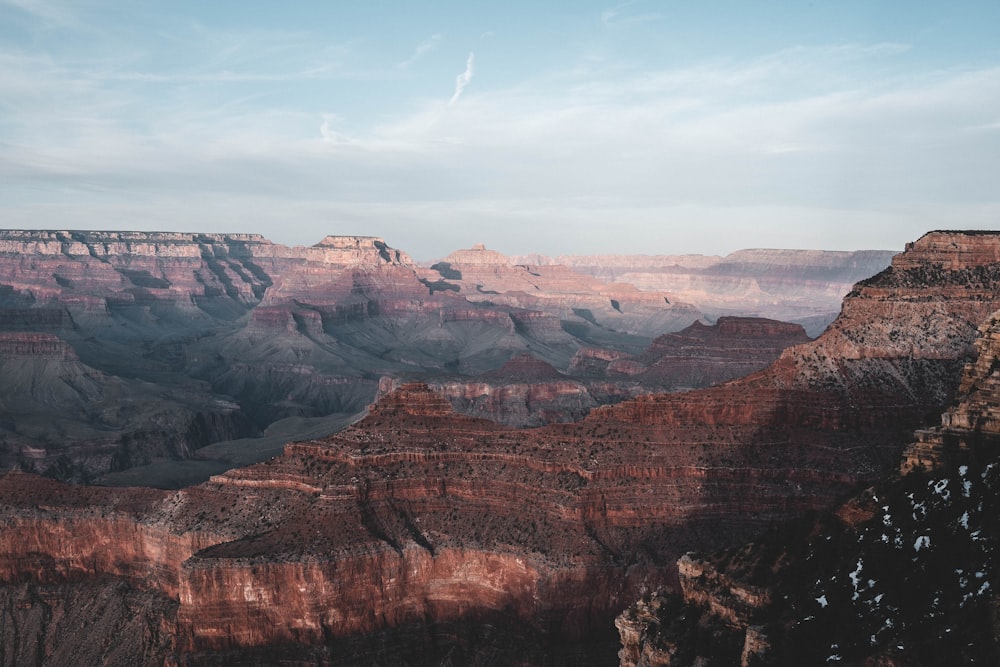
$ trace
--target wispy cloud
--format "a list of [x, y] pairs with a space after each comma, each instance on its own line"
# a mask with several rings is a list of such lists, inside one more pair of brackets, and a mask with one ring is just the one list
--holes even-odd
[[396, 65], [399, 69], [405, 69], [413, 65], [427, 53], [435, 48], [444, 37], [440, 34], [434, 34], [429, 38], [419, 43], [410, 57]]
[[456, 81], [454, 93], [448, 103], [449, 106], [456, 104], [465, 89], [471, 81], [474, 73], [474, 53], [470, 52], [467, 58], [466, 66], [464, 71], [456, 77]]
[[64, 7], [44, 0], [0, 0], [0, 7], [6, 6], [15, 8], [30, 15], [48, 25], [57, 26], [74, 26], [77, 22], [75, 16]]
[[[259, 231], [281, 242], [312, 242], [326, 233], [375, 233], [423, 258], [480, 240], [506, 250], [587, 250], [560, 244], [593, 239], [592, 250], [614, 229], [618, 249], [696, 250], [708, 235], [735, 244], [780, 243], [754, 236], [778, 220], [809, 243], [811, 225], [839, 226], [854, 218], [861, 235], [908, 224], [903, 241], [928, 228], [998, 220], [995, 174], [1000, 154], [996, 109], [1000, 108], [1000, 69], [963, 68], [915, 71], [900, 66], [910, 47], [896, 43], [801, 45], [745, 59], [708, 58], [683, 66], [651, 68], [611, 54], [602, 61], [575, 58], [525, 78], [510, 74], [504, 88], [479, 76], [474, 93], [464, 94], [474, 75], [475, 54], [470, 51], [450, 97], [418, 98], [413, 91], [427, 89], [419, 74], [447, 82], [448, 72], [425, 72], [444, 39], [436, 34], [416, 45], [409, 59], [370, 70], [385, 44], [335, 43], [311, 32], [190, 30], [173, 23], [148, 45], [117, 34], [129, 49], [96, 46], [87, 53], [0, 44], [0, 214], [5, 225], [86, 226], [147, 221], [162, 228], [178, 224]], [[643, 15], [635, 2], [608, 9], [602, 19], [608, 26]], [[30, 0], [0, 0], [0, 9], [14, 17], [11, 3], [45, 7]], [[379, 77], [379, 86], [353, 85], [359, 76]], [[337, 220], [337, 226], [318, 231], [316, 220]], [[893, 245], [872, 235], [871, 245]]]
[[616, 26], [639, 23], [643, 23], [660, 20], [664, 15], [658, 12], [628, 13], [623, 11], [636, 4], [638, 0], [631, 0], [605, 10], [601, 12], [600, 19], [605, 26]]

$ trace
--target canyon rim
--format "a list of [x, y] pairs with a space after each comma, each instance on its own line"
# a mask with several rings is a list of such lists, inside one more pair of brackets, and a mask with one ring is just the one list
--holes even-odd
[[[409, 351], [375, 355], [385, 365], [528, 380], [536, 390], [570, 394], [564, 375], [575, 364], [593, 377], [660, 377], [675, 366], [688, 383], [692, 355], [726, 364], [721, 351], [743, 341], [742, 364], [758, 349], [774, 359], [748, 375], [702, 389], [624, 397], [574, 420], [525, 427], [481, 416], [511, 410], [489, 406], [479, 416], [456, 388], [398, 372], [395, 380], [371, 380], [375, 401], [355, 424], [332, 434], [284, 444], [275, 458], [214, 474], [206, 482], [175, 490], [67, 484], [14, 469], [0, 477], [3, 661], [55, 664], [69, 654], [86, 655], [103, 664], [609, 664], [618, 661], [619, 639], [613, 620], [640, 596], [675, 589], [692, 576], [676, 562], [688, 550], [711, 551], [744, 541], [785, 520], [831, 508], [858, 489], [896, 471], [915, 430], [935, 424], [958, 391], [981, 325], [1000, 307], [1000, 234], [932, 232], [911, 244], [887, 268], [850, 289], [837, 319], [810, 342], [801, 327], [758, 318], [697, 323], [644, 346], [634, 345], [650, 316], [647, 294], [616, 287], [609, 293], [566, 288], [566, 272], [546, 273], [482, 254], [479, 248], [450, 258], [448, 267], [420, 269], [403, 254], [373, 240], [329, 238], [279, 272], [283, 250], [252, 239], [263, 247], [240, 255], [247, 239], [180, 239], [188, 258], [121, 268], [86, 244], [64, 254], [72, 239], [50, 239], [62, 273], [47, 267], [33, 273], [55, 285], [49, 299], [28, 303], [25, 278], [9, 291], [20, 310], [54, 324], [41, 332], [21, 330], [7, 335], [12, 355], [76, 365], [86, 361], [91, 341], [74, 348], [71, 332], [85, 312], [113, 330], [120, 346], [146, 327], [175, 330], [186, 308], [204, 328], [193, 338], [203, 344], [222, 320], [226, 346], [213, 348], [234, 355], [264, 344], [276, 378], [316, 375], [290, 361], [309, 359], [314, 345], [329, 353], [340, 332], [358, 349], [401, 313], [421, 323], [418, 341], [455, 340], [457, 331], [498, 331], [509, 341], [529, 341], [530, 355], [513, 342], [499, 371], [479, 370], [498, 362], [494, 342], [484, 350], [467, 335], [460, 344], [476, 351], [456, 367], [426, 355], [415, 365]], [[89, 280], [127, 285], [125, 306], [94, 307]], [[143, 377], [73, 371], [103, 384], [186, 377], [146, 368]], [[594, 340], [624, 342], [621, 349], [595, 353]], [[505, 285], [534, 278], [538, 294]], [[347, 266], [328, 279], [315, 263]], [[64, 307], [64, 292], [81, 286], [82, 297]], [[661, 307], [675, 314], [679, 301], [668, 294]], [[468, 266], [489, 266], [490, 284]], [[189, 298], [192, 275], [204, 300]], [[569, 328], [545, 323], [572, 314]], [[83, 465], [92, 465], [94, 446], [84, 447]], [[123, 628], [144, 628], [118, 644]], [[414, 297], [431, 305], [414, 315]]]

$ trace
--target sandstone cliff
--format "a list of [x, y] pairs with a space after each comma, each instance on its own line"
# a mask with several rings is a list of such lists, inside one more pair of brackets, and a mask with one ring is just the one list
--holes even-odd
[[[1000, 314], [992, 314], [979, 329], [975, 358], [965, 366], [955, 403], [942, 415], [939, 427], [917, 430], [917, 442], [905, 448], [902, 479], [891, 473], [835, 510], [777, 527], [749, 545], [721, 552], [683, 557], [678, 563], [680, 587], [633, 604], [617, 621], [623, 645], [619, 658], [623, 666], [666, 664], [816, 664], [838, 662], [853, 664], [992, 664], [1000, 658], [1000, 636], [993, 621], [998, 611], [995, 589], [1000, 583], [1000, 565], [997, 561], [1000, 445], [1000, 382], [994, 372], [1000, 356]], [[969, 271], [969, 262], [995, 263], [996, 245], [958, 244], [956, 235], [932, 235], [913, 246], [927, 248], [932, 264], [913, 262], [913, 255], [900, 257], [893, 265], [921, 273], [946, 267], [955, 271]]]
[[[708, 604], [723, 621], [709, 625], [709, 641], [752, 656], [768, 645], [768, 631], [728, 632], [780, 597], [764, 591], [768, 567], [751, 567], [758, 575], [745, 582], [708, 558], [672, 565], [688, 549], [712, 549], [752, 535], [779, 520], [831, 506], [847, 493], [892, 467], [913, 430], [950, 401], [984, 312], [995, 308], [1000, 268], [978, 244], [1000, 247], [1000, 235], [933, 233], [916, 242], [888, 270], [852, 291], [835, 326], [821, 338], [789, 349], [767, 370], [706, 390], [637, 398], [593, 411], [580, 422], [522, 430], [456, 414], [446, 400], [422, 384], [405, 385], [387, 395], [357, 424], [333, 436], [288, 445], [280, 457], [214, 477], [205, 484], [175, 492], [68, 487], [13, 471], [0, 479], [0, 577], [11, 584], [28, 579], [48, 586], [113, 577], [176, 602], [170, 658], [196, 665], [243, 659], [263, 663], [285, 654], [304, 664], [351, 664], [341, 649], [389, 663], [430, 644], [436, 656], [461, 655], [467, 663], [495, 654], [498, 635], [510, 639], [506, 662], [604, 664], [615, 654], [612, 620], [630, 601], [665, 586]], [[836, 519], [857, 527], [873, 515], [872, 501], [859, 503]], [[839, 579], [867, 601], [871, 595], [848, 571]], [[910, 550], [923, 553], [922, 533], [899, 533]], [[963, 493], [959, 478], [946, 482], [953, 497]], [[964, 259], [953, 263], [942, 249], [950, 246]], [[814, 597], [828, 590], [821, 579]], [[569, 659], [571, 646], [586, 648]]]
[[[638, 359], [646, 367], [639, 375], [642, 383], [669, 389], [699, 388], [744, 376], [763, 369], [779, 357], [786, 348], [810, 341], [802, 326], [760, 318], [722, 317], [711, 327], [697, 321], [683, 331], [660, 335]], [[608, 368], [613, 372], [623, 365], [613, 363]], [[623, 369], [628, 374], [635, 374], [635, 366]]]
[[[995, 307], [997, 264], [941, 263], [939, 248], [953, 244], [967, 257], [988, 257], [974, 244], [1000, 244], [997, 235], [931, 234], [915, 243], [890, 269], [851, 292], [838, 323], [820, 339], [791, 348], [768, 369], [714, 388], [634, 399], [594, 410], [581, 422], [521, 430], [456, 414], [444, 398], [420, 384], [405, 385], [384, 397], [361, 422], [333, 436], [288, 445], [281, 457], [214, 477], [209, 483], [176, 492], [68, 487], [12, 472], [0, 479], [3, 521], [0, 573], [6, 581], [32, 580], [48, 585], [113, 577], [153, 591], [177, 603], [172, 658], [193, 664], [288, 655], [305, 663], [348, 662], [342, 647], [368, 646], [378, 660], [392, 661], [428, 640], [437, 652], [480, 661], [501, 643], [525, 648], [504, 655], [506, 661], [606, 663], [618, 648], [607, 640], [615, 614], [639, 595], [667, 586], [707, 603], [725, 623], [707, 626], [713, 634], [748, 619], [770, 599], [757, 578], [742, 583], [715, 564], [672, 567], [683, 551], [720, 546], [788, 517], [828, 507], [845, 493], [891, 467], [911, 431], [950, 400], [983, 311]], [[737, 635], [734, 645], [749, 658], [768, 644], [768, 631]], [[871, 513], [870, 502], [842, 515], [856, 527]], [[728, 592], [722, 598], [695, 585], [702, 580]], [[567, 658], [569, 646], [586, 646], [586, 655]], [[489, 627], [493, 640], [472, 641]]]

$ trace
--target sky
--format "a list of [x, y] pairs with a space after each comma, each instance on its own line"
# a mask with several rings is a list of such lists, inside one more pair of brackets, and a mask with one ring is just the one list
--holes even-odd
[[418, 259], [433, 259], [478, 242], [509, 254], [723, 254], [742, 248], [898, 249], [931, 229], [1000, 229], [1000, 3], [995, 0], [939, 2], [825, 0], [481, 2], [270, 2], [215, 0], [0, 0], [0, 228], [121, 229], [259, 233], [278, 243], [309, 246], [329, 234], [375, 235]]

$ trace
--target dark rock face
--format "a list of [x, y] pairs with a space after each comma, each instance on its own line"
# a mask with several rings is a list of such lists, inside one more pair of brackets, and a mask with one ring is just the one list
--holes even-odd
[[[902, 465], [904, 476], [890, 475], [834, 510], [774, 528], [749, 545], [707, 555], [686, 556], [679, 561], [680, 588], [635, 603], [617, 621], [623, 645], [620, 656], [622, 666], [653, 664], [804, 664], [995, 664], [1000, 658], [996, 588], [1000, 583], [998, 553], [1000, 498], [1000, 383], [995, 370], [1000, 359], [1000, 315], [994, 314], [980, 327], [975, 360], [965, 366], [955, 404], [942, 415], [939, 426], [917, 431], [917, 442], [905, 448]], [[932, 252], [941, 252], [931, 266], [900, 261], [907, 272], [925, 273], [947, 266], [956, 271], [969, 271], [966, 261], [953, 262], [948, 247], [975, 261], [995, 262], [995, 249], [964, 246], [927, 238]]]
[[[177, 492], [68, 486], [14, 471], [0, 478], [0, 580], [60, 584], [111, 577], [150, 588], [177, 603], [171, 660], [204, 664], [291, 656], [307, 664], [349, 663], [335, 647], [363, 647], [384, 639], [394, 647], [386, 662], [417, 654], [421, 645], [474, 662], [498, 655], [499, 638], [528, 638], [534, 643], [503, 658], [529, 664], [607, 664], [617, 649], [611, 621], [628, 604], [650, 590], [681, 585], [710, 606], [715, 598], [690, 584], [704, 580], [729, 591], [717, 607], [731, 626], [778, 599], [758, 579], [731, 585], [697, 560], [675, 565], [685, 550], [711, 550], [750, 537], [777, 521], [833, 506], [842, 496], [894, 466], [913, 429], [951, 400], [983, 310], [998, 307], [992, 265], [942, 267], [937, 249], [921, 260], [922, 251], [953, 244], [971, 257], [986, 257], [971, 244], [1000, 244], [1000, 237], [952, 233], [945, 242], [937, 233], [919, 240], [895, 266], [852, 292], [837, 323], [818, 340], [793, 347], [766, 370], [708, 389], [633, 399], [594, 410], [580, 422], [523, 430], [455, 413], [446, 399], [423, 384], [407, 384], [388, 394], [357, 424], [335, 435], [287, 445], [282, 455]], [[719, 624], [708, 641], [753, 655], [766, 651], [770, 629], [724, 636]], [[861, 503], [843, 516], [858, 527], [872, 510]], [[948, 481], [952, 494], [962, 493], [963, 481]], [[551, 371], [521, 359], [539, 374]], [[588, 647], [582, 658], [569, 647]]]
[[101, 580], [61, 584], [20, 583], [0, 585], [0, 665], [103, 665], [119, 667], [143, 666], [162, 667], [165, 657], [173, 653], [176, 602], [158, 593], [137, 589], [120, 580]]
[[664, 334], [657, 338], [639, 359], [647, 368], [639, 374], [643, 383], [668, 389], [699, 388], [744, 376], [763, 369], [778, 358], [786, 348], [811, 341], [800, 325], [759, 318], [722, 317], [711, 327], [698, 322], [679, 332]]

